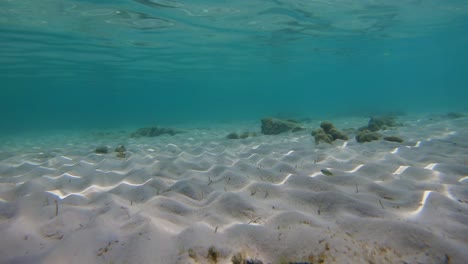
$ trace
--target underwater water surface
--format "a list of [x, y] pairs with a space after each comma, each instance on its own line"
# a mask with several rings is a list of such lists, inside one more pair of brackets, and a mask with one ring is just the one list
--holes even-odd
[[138, 0], [101, 1], [83, 0], [0, 0], [0, 89], [1, 133], [13, 133], [39, 130], [137, 126], [153, 123], [173, 124], [191, 122], [226, 122], [259, 118], [266, 115], [287, 115], [321, 117], [344, 115], [365, 115], [384, 112], [466, 111], [468, 95], [468, 2], [463, 0], [338, 0], [208, 1]]

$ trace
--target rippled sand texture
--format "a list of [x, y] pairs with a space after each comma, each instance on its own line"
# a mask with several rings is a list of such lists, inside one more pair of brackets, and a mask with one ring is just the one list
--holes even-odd
[[[384, 132], [389, 135], [398, 135], [406, 139], [404, 144], [381, 141], [361, 144], [353, 140], [336, 142], [334, 146], [323, 144], [316, 146], [310, 134], [310, 129], [318, 127], [318, 122], [310, 123], [308, 131], [274, 136], [259, 136], [242, 140], [229, 140], [224, 137], [237, 128], [192, 129], [182, 134], [145, 139], [130, 139], [126, 133], [75, 137], [45, 138], [41, 141], [9, 142], [0, 153], [0, 263], [230, 263], [241, 258], [269, 263], [307, 262], [312, 263], [463, 263], [468, 257], [468, 120], [464, 118], [455, 120], [406, 118], [404, 127]], [[114, 153], [100, 155], [93, 152], [95, 146], [103, 144], [113, 147], [124, 142], [128, 150], [126, 159], [117, 158]], [[365, 119], [334, 122], [339, 128], [354, 127], [365, 124]], [[248, 131], [260, 130], [256, 122], [243, 126]], [[334, 175], [324, 176], [321, 169], [328, 169]]]

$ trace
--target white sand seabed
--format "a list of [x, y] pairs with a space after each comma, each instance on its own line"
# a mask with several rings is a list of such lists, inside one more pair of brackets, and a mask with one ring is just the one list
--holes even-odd
[[[384, 141], [359, 144], [353, 138], [346, 142], [338, 141], [333, 145], [315, 144], [309, 130], [318, 127], [319, 121], [308, 124], [308, 131], [270, 136], [261, 135], [247, 139], [231, 140], [224, 138], [229, 132], [259, 131], [258, 123], [191, 129], [182, 134], [152, 138], [129, 138], [127, 133], [94, 134], [56, 138], [52, 136], [34, 140], [5, 140], [0, 152], [0, 263], [261, 263], [387, 263], [465, 263], [468, 258], [468, 117], [454, 120], [404, 117], [405, 126], [382, 132], [386, 135], [398, 135], [406, 140], [402, 144]], [[114, 152], [100, 155], [93, 152], [98, 145], [107, 145], [112, 149], [122, 143], [127, 147], [126, 159], [117, 158]], [[338, 128], [357, 127], [367, 124], [365, 119], [334, 121]], [[321, 169], [328, 169], [334, 175], [324, 176]], [[235, 255], [244, 257], [244, 261], [236, 262]]]

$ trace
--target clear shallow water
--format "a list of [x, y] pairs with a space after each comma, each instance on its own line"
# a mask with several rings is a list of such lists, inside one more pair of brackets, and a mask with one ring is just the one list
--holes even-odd
[[360, 1], [352, 0], [302, 1], [175, 1], [164, 0], [108, 1], [10, 1], [1, 0], [0, 5], [0, 60], [2, 133], [42, 130], [133, 126], [154, 123], [173, 124], [191, 122], [212, 122], [255, 119], [265, 115], [286, 114], [321, 118], [336, 115], [365, 115], [381, 112], [413, 112], [466, 111], [468, 70], [468, 2], [439, 0], [423, 1]]

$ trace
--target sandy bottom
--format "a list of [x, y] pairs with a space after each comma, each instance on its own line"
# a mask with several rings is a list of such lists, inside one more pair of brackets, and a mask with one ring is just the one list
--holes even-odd
[[[28, 138], [4, 139], [0, 152], [0, 263], [465, 263], [468, 258], [468, 118], [449, 119], [409, 116], [400, 119], [405, 125], [394, 130], [384, 131], [384, 135], [399, 135], [406, 141], [402, 144], [382, 141], [361, 144], [352, 139], [347, 142], [338, 141], [333, 145], [316, 145], [309, 131], [318, 127], [319, 121], [306, 124], [308, 131], [270, 136], [260, 136], [239, 140], [231, 140], [224, 138], [230, 132], [259, 131], [259, 122], [190, 129], [180, 135], [133, 139], [125, 131], [119, 132]], [[93, 149], [102, 144], [112, 149], [123, 143], [127, 149], [126, 158], [118, 158], [115, 153], [95, 154]], [[332, 120], [339, 129], [366, 125], [366, 118]], [[322, 169], [328, 169], [333, 175], [323, 175]]]

